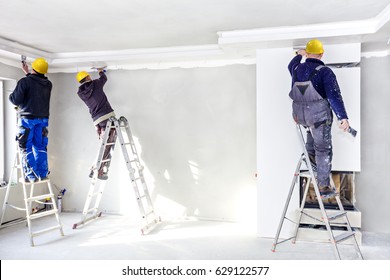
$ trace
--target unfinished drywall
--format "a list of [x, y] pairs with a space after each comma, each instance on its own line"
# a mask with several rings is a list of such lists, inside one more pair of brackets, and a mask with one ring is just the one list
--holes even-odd
[[[227, 67], [159, 70], [118, 71], [107, 71], [108, 81], [104, 89], [118, 117], [122, 115], [128, 119], [139, 149], [140, 156], [146, 168], [146, 179], [157, 208], [164, 216], [175, 217], [186, 215], [207, 218], [231, 220], [242, 220], [251, 216], [254, 224], [256, 198], [255, 176], [256, 161], [255, 148], [256, 116], [255, 66], [236, 65]], [[89, 186], [89, 169], [97, 154], [99, 143], [93, 124], [86, 107], [76, 94], [78, 86], [74, 74], [54, 74], [49, 77], [53, 83], [49, 132], [49, 158], [52, 182], [59, 188], [67, 188], [63, 201], [64, 209], [72, 211], [82, 211]], [[130, 214], [138, 219], [139, 212], [119, 147], [115, 150], [109, 178], [101, 204], [102, 211]], [[98, 76], [95, 71], [93, 78]]]
[[361, 65], [362, 81], [361, 79], [362, 119], [361, 139], [362, 143], [362, 171], [356, 175], [357, 203], [357, 207], [362, 211], [362, 226], [365, 230], [370, 231], [389, 233], [390, 229], [390, 160], [389, 156], [390, 152], [390, 129], [389, 125], [390, 113], [389, 107], [390, 101], [390, 56], [382, 57], [362, 58]]

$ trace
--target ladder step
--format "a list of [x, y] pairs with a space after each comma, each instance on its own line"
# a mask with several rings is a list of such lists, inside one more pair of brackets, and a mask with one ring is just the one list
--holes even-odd
[[52, 209], [53, 210], [44, 211], [36, 213], [30, 215], [30, 219], [32, 220], [47, 216], [55, 214], [59, 211], [58, 210]]
[[38, 180], [32, 183], [28, 181], [26, 181], [22, 178], [19, 178], [19, 182], [23, 184], [30, 185], [34, 184], [35, 185], [46, 183], [50, 181], [50, 179], [40, 180]]
[[355, 235], [355, 233], [353, 232], [346, 232], [344, 233], [343, 233], [335, 237], [335, 242], [338, 243], [343, 241]]
[[145, 213], [145, 215], [143, 215], [143, 218], [145, 218], [152, 214], [154, 214], [154, 210], [149, 211], [151, 212]]
[[102, 163], [109, 162], [112, 160], [110, 159], [105, 159], [107, 160], [103, 160], [99, 161]]
[[62, 227], [61, 225], [58, 225], [51, 227], [38, 231], [32, 233], [32, 236], [37, 236], [45, 233], [51, 231], [59, 229], [63, 228]]
[[333, 214], [328, 216], [328, 220], [331, 221], [336, 219], [347, 215], [347, 212], [343, 211], [345, 212], [341, 212], [335, 213]]
[[37, 200], [41, 200], [49, 198], [53, 199], [54, 198], [54, 194], [45, 194], [43, 195], [31, 197], [26, 199], [27, 202], [29, 202]]
[[299, 175], [302, 177], [311, 178], [311, 175], [309, 171], [302, 171], [304, 172], [299, 172]]

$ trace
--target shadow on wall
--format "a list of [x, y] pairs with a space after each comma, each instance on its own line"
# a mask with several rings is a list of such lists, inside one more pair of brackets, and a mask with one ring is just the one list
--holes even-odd
[[[168, 217], [193, 216], [204, 218], [232, 220], [242, 220], [243, 215], [256, 217], [256, 185], [254, 175], [256, 168], [255, 140], [256, 136], [256, 117], [255, 66], [236, 65], [216, 68], [153, 70], [121, 71], [109, 71], [105, 90], [118, 118], [123, 115], [128, 119], [141, 160], [145, 167], [146, 180], [157, 210]], [[73, 94], [56, 92], [52, 102], [52, 108], [56, 108], [56, 115], [52, 117], [53, 150], [52, 160], [61, 173], [54, 172], [57, 180], [69, 185], [73, 181], [66, 177], [70, 174], [77, 179], [77, 186], [71, 186], [68, 199], [78, 210], [83, 207], [89, 184], [87, 172], [96, 155], [99, 144], [88, 112], [76, 95], [77, 86], [70, 87], [65, 79], [57, 79], [57, 88], [73, 90]], [[113, 160], [102, 204], [104, 208], [118, 213], [129, 207], [138, 213], [133, 192], [129, 192], [129, 179], [120, 150], [116, 148], [113, 159], [122, 158], [121, 160]], [[128, 194], [132, 197], [124, 199]]]

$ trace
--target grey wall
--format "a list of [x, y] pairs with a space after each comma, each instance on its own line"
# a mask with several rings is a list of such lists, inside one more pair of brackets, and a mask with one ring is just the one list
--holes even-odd
[[[236, 65], [227, 67], [159, 70], [109, 71], [105, 90], [117, 116], [123, 115], [128, 119], [139, 148], [140, 156], [146, 168], [147, 180], [158, 210], [167, 216], [193, 215], [205, 218], [242, 220], [246, 214], [252, 215], [254, 224], [256, 198], [254, 194], [256, 190], [254, 174], [256, 169], [255, 140], [256, 136], [255, 117], [256, 111], [255, 66]], [[81, 211], [89, 188], [89, 169], [96, 156], [99, 143], [87, 109], [76, 93], [78, 86], [74, 74], [55, 74], [50, 76], [53, 86], [49, 132], [49, 149], [51, 176], [52, 180], [58, 187], [67, 189], [63, 202], [65, 209]], [[109, 178], [101, 205], [103, 210], [110, 212], [131, 213], [139, 214], [135, 199], [119, 148], [115, 152]], [[93, 78], [97, 78], [97, 73], [92, 73]]]
[[362, 58], [361, 65], [361, 102], [362, 106], [361, 111], [361, 133], [362, 157], [361, 161], [362, 165], [361, 173], [356, 175], [357, 205], [362, 213], [362, 228], [367, 231], [383, 232], [390, 233], [390, 128], [389, 124], [390, 116], [390, 56], [385, 57], [373, 58]]

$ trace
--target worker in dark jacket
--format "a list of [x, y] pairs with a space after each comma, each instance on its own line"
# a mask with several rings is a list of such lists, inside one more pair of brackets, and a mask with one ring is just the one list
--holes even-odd
[[[345, 131], [349, 130], [349, 125], [348, 118], [335, 73], [321, 61], [324, 51], [321, 41], [315, 39], [308, 42], [305, 49], [301, 49], [296, 52], [296, 56], [292, 59], [288, 66], [292, 79], [292, 88], [289, 96], [293, 99], [293, 116], [295, 121], [308, 129], [306, 143], [306, 147], [309, 157], [317, 171], [317, 177], [320, 193], [322, 198], [328, 198], [335, 195], [335, 191], [330, 185], [330, 175], [332, 164], [332, 149], [331, 128], [333, 120], [332, 109], [335, 114], [339, 122], [339, 128]], [[305, 62], [301, 63], [303, 56], [307, 56]]]
[[10, 94], [9, 99], [12, 103], [18, 107], [19, 113], [18, 123], [19, 129], [17, 139], [20, 150], [23, 154], [22, 163], [26, 180], [32, 182], [45, 179], [49, 175], [47, 155], [48, 135], [48, 126], [50, 102], [52, 84], [45, 75], [48, 70], [48, 62], [43, 58], [37, 58], [32, 63], [32, 72], [29, 73], [28, 65], [24, 62], [22, 68], [27, 76], [19, 80], [14, 91]]
[[[91, 78], [88, 72], [84, 71], [79, 72], [76, 76], [77, 81], [81, 84], [77, 92], [78, 96], [82, 99], [89, 109], [90, 114], [93, 120], [99, 139], [102, 139], [108, 122], [110, 117], [114, 117], [115, 115], [114, 111], [111, 106], [103, 89], [107, 79], [104, 68], [100, 68], [98, 71], [100, 77], [94, 80]], [[97, 178], [105, 181], [108, 177], [107, 175], [109, 164], [104, 162], [99, 168]], [[102, 159], [105, 160], [111, 158], [110, 151], [112, 146], [107, 146]], [[116, 138], [115, 129], [111, 129], [108, 140], [108, 142], [115, 142]], [[91, 170], [90, 177], [93, 177], [94, 166]]]

